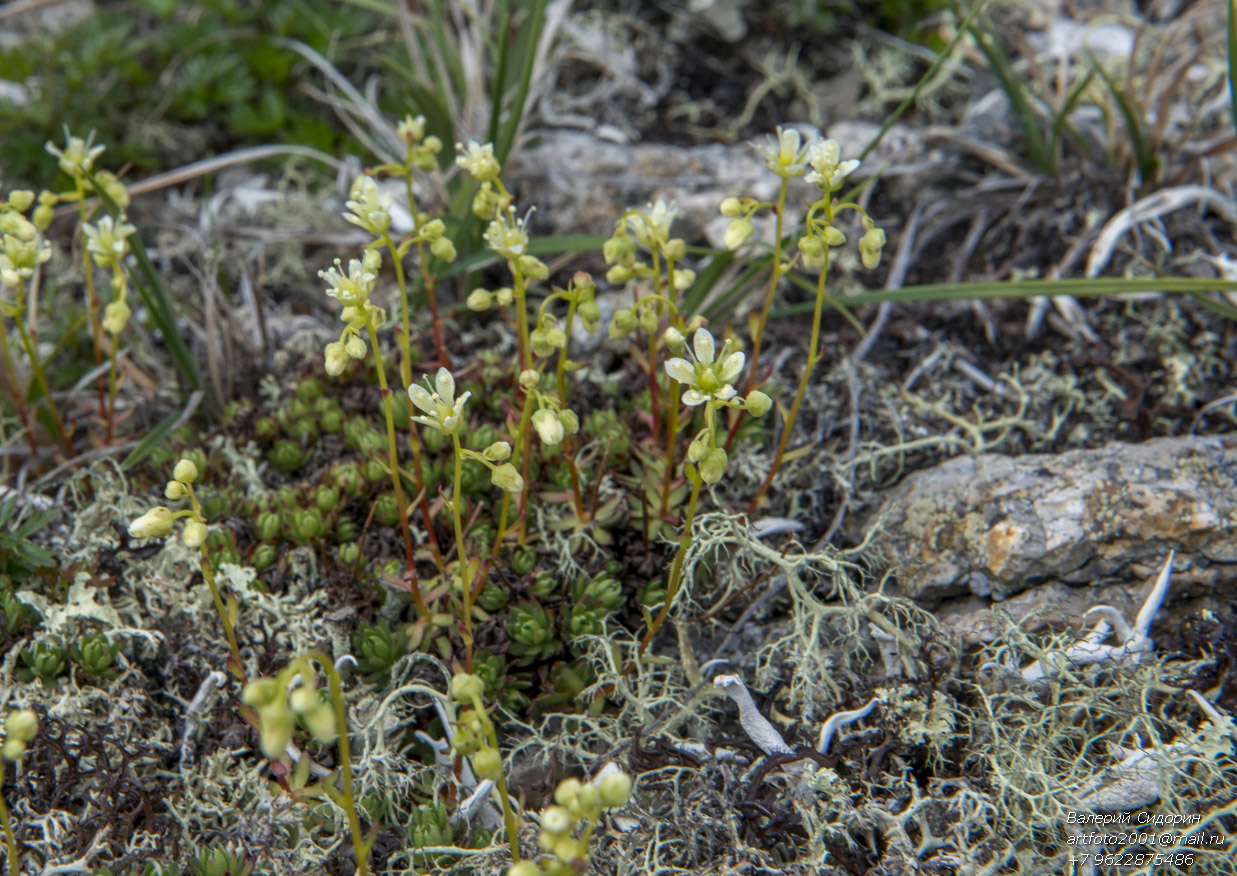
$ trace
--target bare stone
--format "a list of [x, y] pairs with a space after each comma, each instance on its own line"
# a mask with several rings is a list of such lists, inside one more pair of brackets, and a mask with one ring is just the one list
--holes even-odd
[[1214, 564], [1237, 564], [1237, 438], [1224, 436], [1164, 439], [1049, 455], [962, 457], [912, 475], [891, 493], [881, 507], [879, 545], [897, 571], [907, 596], [929, 602], [968, 593], [999, 600], [1044, 583], [1103, 585], [1139, 580], [1171, 549], [1178, 550], [1177, 569], [1206, 569]]

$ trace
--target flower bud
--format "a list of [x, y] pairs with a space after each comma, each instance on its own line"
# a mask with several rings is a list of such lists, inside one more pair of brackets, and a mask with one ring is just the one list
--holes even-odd
[[588, 300], [581, 303], [578, 307], [577, 312], [580, 316], [585, 327], [590, 333], [596, 331], [601, 318], [601, 310], [598, 304], [592, 300]]
[[295, 718], [292, 712], [276, 701], [260, 711], [259, 715], [261, 724], [260, 745], [264, 755], [272, 759], [281, 758], [285, 753], [295, 728]]
[[537, 357], [542, 358], [551, 356], [557, 348], [550, 342], [548, 330], [538, 328], [531, 332], [529, 338], [533, 352]]
[[734, 218], [730, 224], [724, 236], [723, 243], [728, 250], [736, 250], [741, 246], [751, 237], [755, 230], [754, 224], [748, 219], [744, 217]]
[[742, 207], [740, 199], [732, 196], [724, 199], [719, 206], [719, 211], [721, 215], [734, 218], [742, 212]]
[[111, 302], [105, 307], [102, 325], [105, 331], [114, 336], [123, 332], [131, 316], [131, 309], [124, 300], [116, 300]]
[[628, 309], [619, 309], [614, 313], [609, 330], [609, 336], [613, 339], [622, 339], [633, 333], [638, 326], [638, 321], [634, 313]]
[[579, 779], [573, 778], [568, 778], [559, 783], [554, 794], [554, 798], [556, 803], [570, 811], [576, 805], [583, 786]]
[[306, 726], [313, 737], [323, 744], [332, 744], [338, 736], [336, 717], [333, 707], [327, 703], [320, 700], [315, 695], [316, 705], [304, 712], [303, 716]]
[[510, 458], [512, 450], [511, 445], [505, 441], [500, 441], [490, 444], [483, 452], [483, 456], [488, 460], [492, 462], [502, 462]]
[[667, 259], [677, 262], [682, 261], [686, 255], [686, 242], [681, 238], [673, 238], [667, 242], [663, 249], [663, 253]]
[[519, 375], [519, 384], [522, 389], [526, 391], [530, 391], [536, 388], [540, 380], [540, 374], [534, 369], [523, 369]]
[[260, 709], [273, 702], [279, 696], [279, 685], [273, 678], [260, 678], [248, 683], [243, 689], [241, 699], [243, 703]]
[[165, 497], [170, 500], [178, 500], [184, 497], [186, 493], [184, 484], [176, 480], [170, 480], [165, 487]]
[[348, 357], [343, 343], [334, 342], [326, 344], [325, 351], [325, 370], [329, 376], [336, 377], [343, 373], [348, 361]]
[[435, 239], [431, 244], [430, 248], [433, 255], [443, 261], [448, 262], [453, 262], [457, 256], [457, 252], [455, 247], [451, 240], [444, 236]]
[[345, 353], [350, 357], [356, 359], [363, 359], [367, 353], [367, 346], [363, 340], [357, 335], [352, 335], [348, 339], [344, 346]]
[[449, 690], [451, 697], [461, 703], [470, 705], [481, 698], [484, 692], [484, 682], [476, 675], [465, 673], [456, 673], [451, 680]]
[[0, 756], [7, 760], [15, 762], [21, 759], [26, 752], [27, 746], [25, 742], [16, 738], [7, 738], [0, 750]]
[[477, 312], [483, 312], [489, 309], [493, 304], [493, 295], [487, 290], [483, 288], [476, 288], [468, 296], [466, 300], [467, 309]]
[[627, 774], [620, 772], [615, 772], [606, 776], [600, 784], [600, 793], [602, 805], [607, 808], [616, 808], [625, 805], [629, 796], [632, 786], [632, 778]]
[[884, 230], [873, 227], [866, 232], [861, 239], [860, 244], [861, 259], [864, 266], [869, 269], [874, 269], [879, 265], [882, 249], [886, 241]]
[[560, 444], [564, 439], [565, 431], [561, 421], [556, 413], [552, 410], [543, 408], [537, 411], [532, 415], [531, 422], [544, 444], [551, 446]]
[[496, 468], [491, 475], [491, 481], [494, 485], [507, 492], [517, 494], [522, 492], [524, 488], [524, 482], [522, 476], [511, 463], [505, 463]]
[[190, 459], [185, 458], [178, 461], [174, 468], [173, 476], [175, 480], [185, 484], [192, 484], [197, 478], [199, 473], [196, 464]]
[[540, 282], [546, 280], [549, 275], [549, 269], [542, 261], [534, 256], [528, 255], [521, 255], [518, 260], [519, 268], [527, 279], [536, 282]]
[[495, 299], [499, 306], [505, 307], [513, 304], [514, 296], [513, 290], [509, 287], [501, 287], [494, 292]]
[[668, 350], [677, 356], [682, 355], [686, 349], [686, 345], [684, 335], [676, 328], [670, 325], [663, 333], [662, 339]]
[[206, 540], [207, 532], [207, 528], [205, 524], [200, 521], [190, 520], [185, 525], [182, 531], [182, 540], [185, 545], [191, 548], [200, 548]]
[[689, 445], [687, 454], [689, 462], [698, 463], [707, 454], [710, 447], [709, 442], [709, 431], [706, 429], [700, 431]]
[[541, 830], [552, 837], [556, 837], [570, 834], [575, 828], [576, 822], [563, 806], [554, 805], [547, 808], [541, 813], [540, 822]]
[[820, 268], [824, 266], [826, 255], [826, 248], [823, 240], [816, 236], [803, 236], [798, 242], [798, 247], [802, 255], [804, 266], [808, 268]]
[[623, 235], [609, 238], [603, 243], [603, 256], [607, 264], [614, 265], [629, 265], [634, 258], [636, 250], [634, 241], [624, 233]]
[[710, 484], [718, 482], [724, 474], [728, 460], [726, 452], [723, 448], [715, 447], [706, 454], [699, 464], [700, 475], [704, 482]]
[[5, 729], [6, 737], [26, 742], [34, 738], [38, 730], [38, 723], [36, 714], [30, 710], [18, 710], [10, 714], [5, 721]]
[[541, 869], [535, 862], [528, 860], [524, 860], [511, 866], [506, 872], [506, 876], [543, 876]]
[[672, 276], [672, 282], [673, 288], [677, 291], [684, 291], [691, 287], [695, 281], [696, 275], [695, 271], [688, 269], [675, 269]]
[[156, 506], [131, 523], [128, 530], [130, 536], [138, 538], [155, 538], [165, 536], [171, 532], [175, 519], [174, 513], [164, 506]]
[[632, 278], [632, 271], [627, 267], [620, 265], [615, 265], [607, 271], [606, 276], [607, 281], [612, 285], [624, 285]]
[[477, 752], [472, 759], [473, 769], [478, 778], [496, 781], [502, 772], [502, 760], [499, 751], [491, 747], [486, 747]]
[[845, 235], [837, 228], [833, 226], [827, 226], [822, 233], [821, 236], [827, 246], [836, 247], [845, 243]]
[[570, 409], [564, 409], [559, 412], [559, 419], [567, 435], [573, 435], [578, 433], [579, 429], [579, 419], [575, 412]]
[[746, 397], [744, 404], [748, 413], [756, 417], [763, 417], [771, 408], [772, 402], [769, 396], [761, 391], [757, 390], [752, 390]]
[[8, 201], [8, 205], [13, 209], [20, 213], [24, 213], [34, 202], [35, 196], [34, 192], [29, 190], [15, 190], [9, 193]]

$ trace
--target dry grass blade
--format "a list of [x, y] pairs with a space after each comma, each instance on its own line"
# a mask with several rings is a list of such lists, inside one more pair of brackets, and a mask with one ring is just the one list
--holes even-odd
[[1200, 185], [1184, 185], [1157, 192], [1138, 201], [1119, 212], [1106, 223], [1090, 253], [1085, 274], [1087, 278], [1096, 278], [1108, 263], [1119, 240], [1130, 229], [1142, 222], [1158, 218], [1174, 211], [1193, 204], [1212, 208], [1231, 224], [1237, 222], [1237, 204], [1217, 191]]

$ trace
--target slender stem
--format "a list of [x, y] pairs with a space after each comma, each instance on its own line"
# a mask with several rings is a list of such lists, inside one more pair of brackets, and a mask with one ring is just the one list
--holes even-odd
[[[7, 853], [9, 874], [20, 874], [20, 856], [11, 822], [7, 805], [0, 791], [0, 821], [4, 830]], [[0, 758], [0, 790], [2, 790], [5, 770], [5, 763], [4, 758]]]
[[370, 319], [366, 326], [374, 352], [377, 373], [382, 394], [383, 406], [387, 429], [389, 462], [391, 478], [399, 512], [401, 530], [404, 540], [407, 566], [410, 574], [413, 600], [421, 616], [427, 619], [431, 616], [422, 596], [416, 571], [412, 541], [400, 475], [390, 391], [387, 381], [376, 330]]
[[[518, 829], [513, 811], [510, 805], [504, 771], [500, 768], [495, 782], [499, 792], [505, 828], [507, 833], [513, 859], [513, 863], [519, 863], [521, 859], [518, 837]], [[486, 727], [489, 741], [494, 750], [500, 751], [496, 730], [479, 697], [473, 700], [473, 706], [477, 713], [482, 719]]]
[[639, 646], [636, 657], [637, 661], [642, 657], [665, 620], [680, 588], [684, 560], [692, 541], [692, 528], [699, 495], [703, 480], [693, 468], [688, 466], [688, 476], [692, 483], [692, 489], [678, 549], [673, 560], [664, 603], [658, 614], [649, 626]]
[[211, 593], [218, 614], [223, 625], [228, 642], [229, 649], [234, 663], [232, 670], [243, 685], [247, 680], [234, 629], [216, 583], [211, 560], [203, 544], [200, 566]]
[[417, 247], [423, 282], [426, 293], [427, 302], [431, 313], [432, 329], [435, 346], [440, 365], [447, 368], [451, 368], [451, 361], [445, 347], [436, 299], [436, 284], [434, 276], [429, 272], [424, 245], [423, 241], [417, 241]]
[[783, 178], [781, 184], [775, 211], [776, 220], [775, 239], [770, 285], [754, 333], [748, 388], [755, 388], [757, 379], [759, 363], [764, 331], [781, 274], [780, 270], [782, 251], [784, 210], [789, 184], [789, 178]]
[[[25, 394], [21, 389], [15, 365], [8, 342], [7, 330], [0, 319], [0, 355], [3, 359], [6, 370], [10, 377], [12, 390], [11, 397], [23, 428], [32, 456], [37, 456], [38, 450], [25, 401]], [[15, 319], [20, 319], [20, 315], [16, 314]]]
[[338, 745], [343, 784], [343, 805], [348, 821], [357, 863], [356, 876], [369, 876], [368, 860], [370, 848], [363, 834], [356, 806], [346, 709], [339, 675], [333, 664], [326, 655], [318, 652], [310, 652], [307, 656], [319, 662], [327, 676], [339, 734]]
[[807, 360], [790, 410], [786, 418], [771, 467], [760, 487], [747, 508], [747, 514], [752, 514], [770, 485], [780, 466], [811, 376], [820, 357], [819, 342], [825, 294], [826, 277], [828, 269], [829, 250], [826, 246], [825, 264], [821, 268], [818, 279], [812, 329]]
[[[80, 175], [74, 179], [76, 189], [79, 215], [78, 233], [83, 237], [82, 255], [84, 275], [88, 294], [88, 313], [96, 369], [102, 362], [102, 351], [103, 333], [99, 313], [101, 304], [95, 287], [91, 255], [85, 244], [83, 227], [87, 221], [86, 194]], [[112, 424], [104, 400], [104, 379], [101, 372], [96, 380], [96, 386], [100, 416], [104, 418], [108, 444], [110, 444], [112, 432]]]
[[[583, 522], [585, 517], [578, 471], [575, 463], [574, 452], [574, 436], [565, 436], [563, 456], [568, 466], [571, 480], [577, 520]], [[557, 384], [560, 403], [565, 409], [568, 403], [567, 386], [565, 377], [567, 360], [567, 345], [560, 349], [556, 372]], [[569, 307], [565, 322], [565, 335], [570, 340], [577, 306], [577, 295], [572, 295], [569, 299]]]
[[38, 359], [37, 351], [25, 327], [20, 314], [16, 320], [20, 339], [30, 361], [33, 374], [43, 394], [44, 398], [57, 430], [67, 452], [71, 456], [75, 456], [75, 449], [53, 400], [41, 365]]
[[384, 233], [382, 239], [390, 253], [394, 265], [401, 302], [401, 309], [402, 331], [398, 336], [398, 341], [401, 351], [400, 374], [403, 385], [406, 386], [411, 383], [410, 332], [410, 317], [405, 275], [399, 253], [389, 233]]
[[670, 381], [670, 402], [667, 420], [666, 439], [665, 473], [661, 506], [661, 516], [664, 518], [668, 510], [668, 502], [674, 476], [679, 410], [681, 394], [681, 385], [676, 381]]
[[466, 666], [471, 666], [473, 641], [472, 632], [472, 581], [467, 560], [462, 521], [463, 500], [462, 485], [462, 472], [463, 452], [458, 432], [452, 432], [454, 448], [454, 483], [451, 503], [461, 586], [463, 595], [463, 619], [465, 631]]

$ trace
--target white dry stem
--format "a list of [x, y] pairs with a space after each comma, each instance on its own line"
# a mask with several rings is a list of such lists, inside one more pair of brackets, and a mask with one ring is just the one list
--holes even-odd
[[201, 725], [200, 715], [205, 708], [208, 700], [212, 693], [227, 681], [226, 674], [217, 670], [209, 673], [202, 681], [194, 697], [186, 708], [185, 723], [180, 745], [178, 769], [182, 776], [186, 775], [193, 762], [196, 745], [196, 737]]
[[728, 695], [736, 704], [740, 711], [740, 722], [743, 729], [752, 741], [767, 754], [787, 754], [793, 751], [778, 731], [758, 710], [747, 688], [737, 675], [719, 675], [714, 680], [714, 685]]

